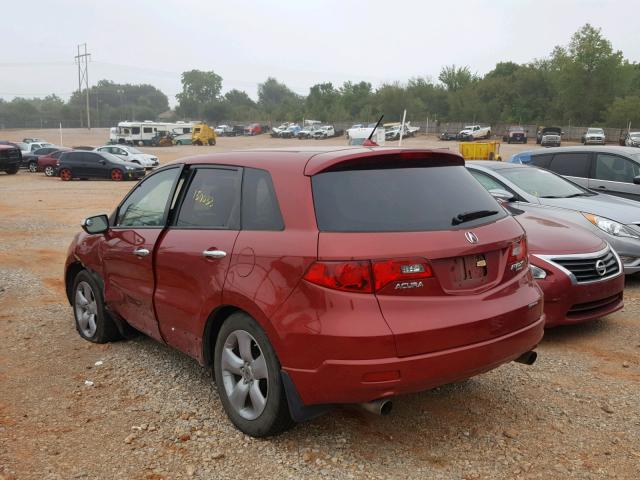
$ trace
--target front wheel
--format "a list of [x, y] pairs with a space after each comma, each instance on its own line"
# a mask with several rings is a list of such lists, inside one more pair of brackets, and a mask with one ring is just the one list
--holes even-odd
[[53, 167], [49, 165], [50, 166], [46, 166], [44, 169], [45, 176], [50, 177], [52, 177], [54, 174], [54, 169]]
[[122, 181], [124, 176], [122, 171], [118, 169], [113, 169], [110, 176], [112, 181]]
[[37, 171], [37, 163], [35, 162], [30, 162], [28, 168], [31, 173], [36, 173]]
[[238, 312], [230, 316], [221, 327], [215, 346], [214, 376], [222, 404], [228, 416], [234, 425], [243, 432], [254, 437], [264, 437], [276, 434], [291, 428], [294, 423], [290, 415], [285, 392], [280, 373], [281, 368], [276, 355], [265, 333], [255, 320], [246, 314]]
[[89, 341], [96, 343], [105, 343], [110, 341], [117, 340], [120, 336], [115, 323], [105, 310], [101, 288], [93, 277], [85, 269], [76, 276], [73, 286], [73, 308], [76, 328], [81, 337]]
[[59, 176], [62, 181], [68, 181], [72, 180], [72, 173], [70, 169], [65, 168], [61, 170], [60, 171]]

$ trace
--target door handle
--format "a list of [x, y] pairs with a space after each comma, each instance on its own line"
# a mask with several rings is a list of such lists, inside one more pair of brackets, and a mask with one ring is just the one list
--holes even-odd
[[148, 255], [149, 255], [150, 251], [148, 249], [144, 248], [137, 248], [137, 249], [133, 251], [133, 254], [140, 257], [144, 257]]
[[218, 259], [220, 259], [226, 257], [227, 253], [225, 251], [219, 250], [206, 250], [202, 252], [202, 255], [207, 258]]
[[601, 185], [596, 187], [597, 189], [606, 190], [606, 187]]

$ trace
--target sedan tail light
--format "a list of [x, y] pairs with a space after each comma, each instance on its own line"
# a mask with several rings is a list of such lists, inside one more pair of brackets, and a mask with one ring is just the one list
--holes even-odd
[[526, 239], [524, 236], [512, 243], [509, 252], [508, 263], [510, 270], [515, 271], [519, 271], [526, 266], [528, 259], [528, 251]]

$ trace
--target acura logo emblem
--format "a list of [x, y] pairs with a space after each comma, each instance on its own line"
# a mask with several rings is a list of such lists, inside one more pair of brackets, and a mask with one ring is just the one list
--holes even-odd
[[604, 276], [606, 274], [607, 270], [606, 266], [603, 260], [602, 261], [601, 259], [596, 261], [595, 267], [596, 271], [600, 276]]
[[476, 234], [472, 232], [465, 232], [465, 237], [469, 243], [474, 244], [478, 243], [478, 238]]

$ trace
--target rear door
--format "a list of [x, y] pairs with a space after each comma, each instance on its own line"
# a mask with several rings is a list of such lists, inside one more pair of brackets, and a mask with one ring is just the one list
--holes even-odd
[[153, 306], [153, 294], [155, 287], [153, 263], [158, 240], [165, 227], [174, 193], [183, 166], [175, 166], [155, 173], [144, 179], [125, 199], [118, 209], [114, 224], [107, 233], [103, 248], [103, 257], [105, 288], [105, 302], [137, 329], [161, 341]]
[[[525, 308], [515, 321], [505, 322], [499, 318], [493, 318], [491, 303], [480, 301], [495, 294], [497, 286], [513, 277], [507, 266], [512, 246], [523, 236], [523, 231], [469, 173], [461, 166], [394, 168], [374, 170], [351, 170], [321, 173], [312, 177], [314, 200], [319, 230], [318, 260], [323, 261], [370, 260], [376, 284], [389, 273], [406, 270], [408, 281], [393, 281], [376, 285], [376, 294], [382, 314], [394, 334], [399, 356], [408, 356], [483, 341], [518, 329], [538, 319], [537, 313]], [[459, 223], [458, 215], [485, 211], [482, 217]], [[505, 297], [501, 312], [509, 311], [513, 300]], [[475, 312], [464, 307], [473, 301]], [[409, 274], [414, 271], [419, 272], [415, 278]]]
[[640, 175], [640, 166], [637, 162], [619, 155], [604, 153], [598, 153], [595, 162], [595, 166], [592, 177], [589, 181], [589, 188], [602, 192], [627, 198], [634, 200], [640, 200], [640, 185], [634, 184], [634, 178]]
[[547, 168], [588, 189], [588, 180], [591, 169], [592, 155], [590, 152], [564, 152], [555, 154]]
[[199, 166], [191, 170], [176, 218], [163, 237], [156, 252], [156, 275], [155, 306], [161, 333], [167, 343], [195, 357], [199, 357], [202, 351], [201, 339], [206, 319], [211, 312], [221, 304], [223, 287], [240, 224], [240, 202], [242, 169], [231, 167]]

